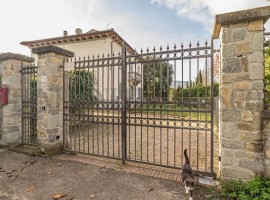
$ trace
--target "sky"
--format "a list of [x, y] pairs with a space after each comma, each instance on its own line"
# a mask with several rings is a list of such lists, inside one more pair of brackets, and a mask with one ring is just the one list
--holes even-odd
[[[175, 44], [180, 46], [182, 42], [187, 46], [191, 41], [194, 45], [199, 41], [203, 43], [211, 38], [215, 15], [228, 12], [235, 11], [264, 6], [270, 6], [270, 2], [266, 0], [45, 0], [0, 0], [0, 52], [10, 52], [30, 55], [30, 49], [19, 44], [22, 41], [34, 40], [62, 36], [64, 29], [68, 31], [69, 35], [75, 34], [75, 28], [81, 28], [84, 33], [92, 29], [101, 30], [112, 28], [128, 42], [133, 48], [138, 49], [149, 47], [150, 49], [162, 45], [168, 45], [172, 46]], [[265, 27], [270, 31], [270, 21]]]

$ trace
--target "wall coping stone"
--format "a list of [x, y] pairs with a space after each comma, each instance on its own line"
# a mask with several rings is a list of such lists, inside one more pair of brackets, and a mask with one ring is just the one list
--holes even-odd
[[34, 62], [34, 58], [29, 57], [21, 54], [17, 54], [8, 52], [6, 53], [1, 53], [0, 56], [0, 61], [8, 60], [9, 59], [13, 59], [23, 61], [30, 62]]
[[48, 45], [48, 46], [33, 48], [32, 51], [32, 53], [37, 54], [52, 53], [56, 53], [61, 54], [68, 57], [74, 57], [74, 52], [69, 51], [65, 49], [52, 45]]
[[260, 7], [252, 9], [245, 10], [227, 13], [223, 14], [219, 14], [215, 16], [214, 26], [213, 33], [213, 39], [218, 39], [219, 37], [220, 30], [222, 25], [226, 25], [236, 23], [244, 22], [249, 21], [253, 21], [262, 19], [264, 20], [264, 24], [270, 17], [270, 6], [266, 6], [264, 7]]

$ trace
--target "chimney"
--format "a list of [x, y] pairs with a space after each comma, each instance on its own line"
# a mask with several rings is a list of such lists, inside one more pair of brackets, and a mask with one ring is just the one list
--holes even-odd
[[68, 31], [64, 30], [63, 33], [64, 38], [65, 37], [68, 36]]
[[82, 29], [78, 28], [75, 30], [75, 34], [78, 35], [82, 34]]

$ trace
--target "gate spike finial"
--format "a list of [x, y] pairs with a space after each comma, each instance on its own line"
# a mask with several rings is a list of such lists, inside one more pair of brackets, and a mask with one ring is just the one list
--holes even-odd
[[146, 49], [147, 53], [149, 52], [149, 48], [147, 46], [147, 51]]
[[182, 50], [184, 46], [182, 42], [181, 45]]
[[99, 53], [97, 56], [97, 59], [99, 59]]
[[197, 43], [197, 47], [201, 46], [200, 45], [198, 40]]
[[176, 42], [174, 45], [174, 50], [176, 50], [177, 46], [176, 47]]
[[169, 48], [169, 46], [168, 44], [166, 49], [167, 49], [168, 52]]
[[162, 46], [160, 46], [160, 51], [162, 51]]
[[141, 55], [143, 53], [143, 49], [141, 47]]
[[110, 56], [109, 52], [107, 55], [108, 59]]
[[191, 40], [189, 45], [190, 49], [192, 47]]
[[206, 38], [205, 46], [209, 45], [208, 44], [208, 42]]
[[155, 53], [156, 49], [155, 46], [154, 46], [153, 50]]

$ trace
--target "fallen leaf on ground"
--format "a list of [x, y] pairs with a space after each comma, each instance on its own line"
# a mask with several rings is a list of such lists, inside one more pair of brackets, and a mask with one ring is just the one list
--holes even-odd
[[53, 172], [49, 172], [46, 174], [50, 175], [54, 173]]
[[95, 198], [95, 196], [96, 195], [92, 194], [88, 196], [91, 198]]
[[75, 196], [70, 198], [67, 200], [71, 200], [75, 198]]
[[155, 189], [151, 188], [147, 191], [150, 192], [154, 190]]
[[32, 192], [34, 188], [34, 186], [33, 186], [29, 188], [28, 187], [27, 192]]
[[60, 194], [54, 194], [51, 196], [55, 199], [59, 199], [66, 196], [66, 194], [62, 193], [58, 193]]

